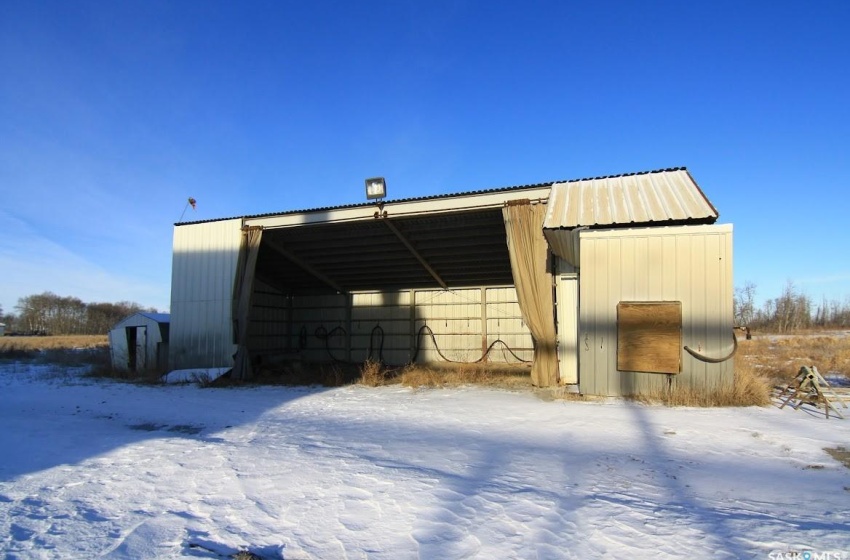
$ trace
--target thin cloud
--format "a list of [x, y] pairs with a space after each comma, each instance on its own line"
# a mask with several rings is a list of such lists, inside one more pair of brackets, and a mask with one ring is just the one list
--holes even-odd
[[6, 312], [12, 311], [20, 298], [30, 295], [49, 291], [65, 296], [75, 296], [86, 302], [101, 302], [134, 301], [146, 306], [153, 306], [163, 310], [168, 308], [168, 285], [159, 285], [123, 274], [112, 272], [63, 246], [37, 234], [17, 219], [16, 235], [0, 235], [0, 270], [4, 271], [0, 278], [0, 303]]

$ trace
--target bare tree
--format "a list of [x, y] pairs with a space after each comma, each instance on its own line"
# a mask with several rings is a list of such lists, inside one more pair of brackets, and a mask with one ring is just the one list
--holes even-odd
[[742, 287], [735, 288], [734, 299], [734, 319], [736, 324], [740, 326], [747, 326], [751, 324], [755, 317], [755, 304], [756, 286], [753, 282], [748, 282]]
[[144, 310], [139, 304], [127, 301], [115, 303], [96, 303], [88, 304], [87, 309], [86, 328], [88, 334], [100, 334], [108, 332], [116, 323], [133, 314]]
[[755, 312], [754, 323], [762, 330], [773, 330], [779, 333], [808, 328], [813, 325], [813, 305], [811, 299], [806, 294], [802, 292], [789, 280], [780, 296], [766, 301], [761, 310]]
[[16, 307], [20, 314], [17, 322], [19, 331], [32, 333], [67, 334], [105, 334], [117, 322], [129, 315], [144, 310], [141, 305], [131, 302], [85, 304], [77, 297], [63, 297], [50, 292], [20, 298]]

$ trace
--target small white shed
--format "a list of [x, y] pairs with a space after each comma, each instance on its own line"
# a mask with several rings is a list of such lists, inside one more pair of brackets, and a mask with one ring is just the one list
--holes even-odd
[[154, 371], [165, 371], [167, 367], [170, 314], [139, 312], [120, 321], [109, 331], [109, 337], [112, 366], [115, 371], [133, 372], [140, 373]]

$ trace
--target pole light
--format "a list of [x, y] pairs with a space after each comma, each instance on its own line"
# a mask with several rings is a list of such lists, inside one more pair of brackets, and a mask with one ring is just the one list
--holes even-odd
[[382, 177], [377, 177], [373, 178], [365, 179], [366, 191], [366, 195], [368, 200], [377, 199], [383, 199], [386, 195], [386, 180]]

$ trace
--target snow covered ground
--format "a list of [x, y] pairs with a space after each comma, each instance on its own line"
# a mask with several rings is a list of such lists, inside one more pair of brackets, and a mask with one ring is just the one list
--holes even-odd
[[787, 409], [670, 409], [615, 400], [596, 402], [544, 402], [532, 394], [473, 388], [419, 391], [396, 387], [200, 389], [192, 385], [141, 386], [85, 379], [69, 370], [8, 363], [0, 368], [0, 552], [6, 558], [221, 558], [247, 548], [265, 558], [305, 559], [600, 558], [794, 558], [809, 550], [823, 558], [850, 558], [850, 472], [823, 449], [850, 445], [850, 422]]

